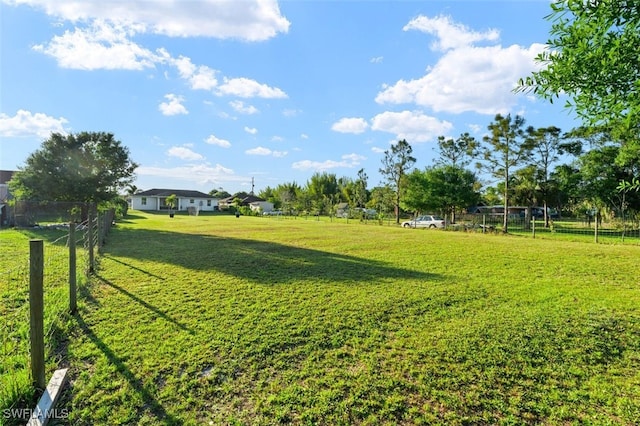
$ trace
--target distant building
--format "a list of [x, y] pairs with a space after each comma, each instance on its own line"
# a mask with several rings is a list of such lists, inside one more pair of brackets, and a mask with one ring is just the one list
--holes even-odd
[[218, 209], [218, 199], [199, 191], [187, 190], [165, 189], [150, 189], [150, 190], [139, 192], [130, 196], [130, 207], [135, 210], [150, 211], [158, 211], [170, 209], [166, 202], [166, 198], [174, 194], [177, 198], [177, 205], [174, 210], [181, 211], [185, 211], [191, 208], [195, 208], [199, 211], [213, 211]]
[[10, 225], [12, 221], [10, 209], [8, 203], [13, 198], [10, 192], [8, 187], [8, 183], [11, 179], [15, 171], [0, 170], [0, 226], [6, 226]]
[[239, 206], [247, 206], [253, 211], [257, 211], [268, 212], [272, 211], [274, 207], [273, 203], [267, 201], [261, 198], [251, 194], [241, 198], [234, 196], [229, 197], [219, 200], [219, 206], [220, 210], [225, 210], [234, 204], [234, 200], [239, 199]]

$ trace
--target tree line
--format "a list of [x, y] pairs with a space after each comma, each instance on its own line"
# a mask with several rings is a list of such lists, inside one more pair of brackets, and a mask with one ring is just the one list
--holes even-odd
[[[415, 168], [416, 159], [409, 141], [400, 140], [384, 152], [379, 171], [383, 178], [380, 185], [369, 188], [369, 179], [364, 169], [359, 170], [356, 177], [341, 176], [326, 172], [317, 172], [305, 183], [287, 182], [261, 190], [258, 195], [286, 212], [328, 215], [335, 214], [337, 206], [347, 204], [351, 209], [370, 208], [384, 214], [393, 214], [398, 223], [402, 214], [437, 213], [448, 217], [450, 222], [456, 222], [456, 215], [475, 205], [503, 205], [505, 213], [503, 228], [507, 230], [506, 212], [508, 206], [540, 206], [546, 215], [551, 208], [570, 216], [586, 215], [598, 208], [613, 215], [632, 215], [640, 211], [640, 194], [633, 191], [620, 191], [620, 182], [633, 180], [635, 171], [633, 166], [619, 163], [620, 145], [604, 128], [583, 127], [564, 132], [556, 126], [537, 128], [526, 126], [522, 116], [497, 115], [487, 127], [488, 133], [480, 141], [466, 132], [455, 139], [441, 136], [437, 139], [438, 154], [434, 164], [423, 168]], [[211, 191], [211, 195], [220, 195], [220, 190]], [[550, 218], [544, 217], [547, 225]]]

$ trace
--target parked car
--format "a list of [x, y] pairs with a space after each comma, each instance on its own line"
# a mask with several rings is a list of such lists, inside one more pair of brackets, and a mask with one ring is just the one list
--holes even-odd
[[411, 220], [402, 222], [402, 226], [406, 228], [445, 228], [445, 221], [441, 217], [432, 215], [423, 215]]

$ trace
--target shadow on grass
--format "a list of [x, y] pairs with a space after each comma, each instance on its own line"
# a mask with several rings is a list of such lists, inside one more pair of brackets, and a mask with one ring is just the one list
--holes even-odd
[[149, 310], [153, 312], [160, 317], [169, 322], [175, 325], [184, 331], [186, 331], [190, 334], [195, 334], [194, 331], [175, 319], [170, 316], [158, 308], [152, 305], [135, 295], [131, 293], [125, 289], [106, 279], [98, 275], [95, 277], [102, 283], [113, 288], [118, 291], [122, 293], [137, 303]]
[[119, 223], [133, 223], [134, 221], [145, 220], [147, 219], [147, 217], [140, 215], [135, 214], [127, 213], [127, 215], [117, 221]]
[[109, 260], [120, 264], [152, 277], [163, 281], [165, 280], [165, 278], [155, 274], [151, 272], [140, 268], [112, 257], [104, 255], [104, 258]]
[[76, 316], [78, 326], [85, 336], [87, 336], [90, 340], [106, 357], [111, 364], [116, 367], [117, 371], [129, 382], [132, 387], [141, 397], [145, 404], [159, 421], [160, 419], [160, 424], [174, 425], [175, 424], [182, 424], [181, 420], [166, 412], [165, 408], [158, 402], [153, 393], [144, 384], [127, 366], [99, 336], [95, 334], [91, 327], [87, 324], [81, 316]]
[[[308, 280], [320, 282], [349, 283], [372, 283], [398, 279], [418, 279], [428, 281], [441, 280], [442, 276], [418, 270], [399, 268], [389, 263], [345, 254], [291, 246], [279, 243], [237, 238], [223, 238], [215, 236], [199, 235], [140, 229], [120, 229], [111, 235], [110, 244], [104, 248], [109, 258], [123, 257], [172, 265], [199, 271], [215, 271], [263, 284], [291, 283]], [[147, 274], [152, 274], [134, 266], [128, 265], [135, 269]]]

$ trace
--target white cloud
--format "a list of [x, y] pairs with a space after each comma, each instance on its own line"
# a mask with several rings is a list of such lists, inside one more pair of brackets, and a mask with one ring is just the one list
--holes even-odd
[[286, 109], [281, 113], [286, 117], [293, 117], [297, 116], [303, 112], [301, 110], [293, 109]]
[[385, 151], [385, 149], [377, 147], [373, 147], [371, 148], [372, 152], [373, 152], [378, 154], [386, 152]]
[[359, 134], [364, 132], [369, 126], [366, 120], [362, 118], [342, 118], [332, 125], [331, 129], [337, 132]]
[[482, 126], [477, 124], [469, 124], [468, 126], [470, 130], [474, 133], [478, 133], [482, 130]]
[[353, 153], [351, 154], [347, 154], [340, 157], [344, 160], [350, 161], [352, 165], [357, 165], [361, 163], [359, 162], [366, 160], [366, 157], [363, 156], [358, 154]]
[[535, 44], [527, 49], [515, 45], [505, 48], [500, 46], [482, 47], [465, 47], [447, 52], [432, 69], [422, 78], [408, 81], [402, 80], [380, 92], [376, 98], [377, 103], [413, 103], [431, 108], [435, 111], [458, 113], [472, 111], [483, 114], [507, 113], [516, 103], [518, 98], [512, 91], [516, 82], [521, 76], [530, 74], [537, 66], [534, 62], [535, 56], [545, 48], [540, 44]]
[[24, 110], [18, 110], [14, 116], [9, 116], [4, 113], [0, 113], [0, 136], [5, 137], [15, 137], [36, 136], [40, 138], [45, 138], [49, 137], [51, 133], [55, 133], [66, 134], [65, 125], [69, 121], [62, 117], [55, 118], [42, 113], [34, 113]]
[[106, 69], [116, 69], [139, 70], [155, 67], [155, 63], [162, 60], [162, 55], [141, 47], [129, 39], [133, 32], [130, 27], [115, 25], [102, 21], [95, 21], [89, 28], [76, 28], [72, 31], [65, 31], [63, 35], [54, 37], [48, 44], [37, 45], [32, 48], [55, 58], [61, 67], [66, 68], [87, 70]]
[[203, 160], [204, 158], [203, 156], [195, 152], [188, 148], [183, 146], [179, 147], [175, 146], [170, 148], [167, 152], [168, 155], [174, 157], [189, 161], [194, 161]]
[[241, 98], [250, 98], [255, 97], [275, 99], [278, 98], [288, 98], [287, 94], [278, 88], [273, 88], [265, 84], [262, 84], [247, 78], [233, 78], [231, 79], [224, 77], [224, 83], [217, 88], [217, 94], [221, 96], [227, 95], [240, 97]]
[[139, 32], [160, 34], [172, 37], [211, 37], [224, 39], [232, 38], [250, 41], [262, 41], [273, 37], [280, 33], [287, 33], [290, 23], [280, 12], [277, 0], [245, 0], [241, 1], [193, 0], [187, 2], [167, 1], [155, 1], [151, 3], [147, 0], [111, 1], [102, 2], [79, 0], [14, 0], [14, 4], [22, 4], [42, 9], [49, 15], [72, 22], [84, 22], [99, 19], [125, 24], [137, 23], [140, 27]]
[[453, 126], [450, 122], [442, 121], [430, 116], [426, 115], [420, 111], [405, 111], [399, 112], [386, 112], [376, 115], [372, 120], [371, 130], [382, 131], [395, 134], [398, 139], [405, 139], [410, 143], [416, 143], [429, 141], [436, 138], [439, 135], [445, 134], [451, 130]]
[[244, 127], [244, 131], [248, 133], [253, 135], [257, 134], [258, 130], [255, 128], [250, 128], [246, 126]]
[[219, 146], [224, 148], [228, 148], [232, 145], [229, 141], [222, 139], [221, 139], [212, 134], [204, 141], [208, 144]]
[[384, 56], [377, 56], [379, 57], [374, 57], [370, 59], [370, 62], [373, 63], [382, 63], [384, 58], [382, 57]]
[[191, 62], [190, 58], [181, 55], [176, 59], [167, 58], [169, 63], [173, 64], [176, 67], [181, 78], [188, 81], [192, 90], [212, 90], [218, 83], [216, 76], [218, 71], [203, 65], [197, 66]]
[[271, 138], [271, 141], [276, 142], [283, 142], [285, 139], [282, 137], [276, 135]]
[[404, 29], [417, 29], [436, 36], [437, 40], [433, 47], [445, 52], [433, 67], [429, 67], [423, 77], [410, 80], [400, 80], [392, 85], [384, 85], [382, 90], [376, 97], [376, 102], [381, 104], [388, 103], [394, 104], [411, 103], [424, 107], [428, 107], [437, 112], [443, 111], [457, 114], [469, 111], [484, 114], [508, 113], [520, 98], [511, 91], [520, 77], [529, 74], [541, 66], [533, 60], [544, 48], [544, 44], [533, 44], [527, 48], [516, 45], [505, 47], [498, 45], [480, 47], [472, 44], [482, 41], [494, 42], [499, 39], [499, 34], [495, 29], [481, 33], [472, 31], [460, 24], [454, 22], [448, 17], [429, 18], [421, 16], [411, 21]]
[[243, 101], [235, 100], [237, 101], [233, 101], [229, 102], [229, 104], [236, 112], [250, 115], [255, 114], [259, 112], [257, 108], [251, 105], [245, 105]]
[[279, 158], [283, 157], [287, 155], [287, 151], [274, 151], [268, 148], [262, 147], [261, 146], [251, 149], [245, 151], [246, 154], [251, 155], [267, 156], [271, 156]]
[[306, 160], [295, 162], [291, 165], [293, 169], [302, 170], [324, 171], [335, 168], [353, 168], [361, 164], [359, 163], [366, 158], [357, 154], [346, 154], [341, 157], [342, 161], [327, 160], [322, 162], [318, 161]]
[[305, 140], [309, 139], [309, 136], [307, 134], [303, 133], [300, 136], [300, 138]]
[[169, 116], [183, 114], [188, 114], [188, 110], [181, 104], [184, 100], [183, 96], [178, 96], [174, 94], [168, 94], [164, 96], [169, 102], [163, 102], [159, 105], [159, 109], [163, 115]]
[[451, 17], [442, 15], [432, 18], [421, 15], [410, 21], [403, 29], [404, 31], [413, 30], [418, 30], [426, 33], [435, 35], [438, 40], [431, 45], [433, 49], [445, 51], [448, 50], [468, 46], [480, 41], [497, 41], [501, 35], [497, 29], [491, 29], [484, 32], [476, 32], [461, 24], [453, 21]]
[[182, 180], [199, 184], [213, 184], [217, 185], [223, 182], [245, 182], [247, 178], [235, 175], [233, 170], [225, 167], [219, 164], [212, 166], [208, 164], [197, 164], [170, 168], [150, 166], [141, 166], [136, 169], [136, 174], [140, 176], [150, 176], [162, 178], [170, 176], [172, 180]]

